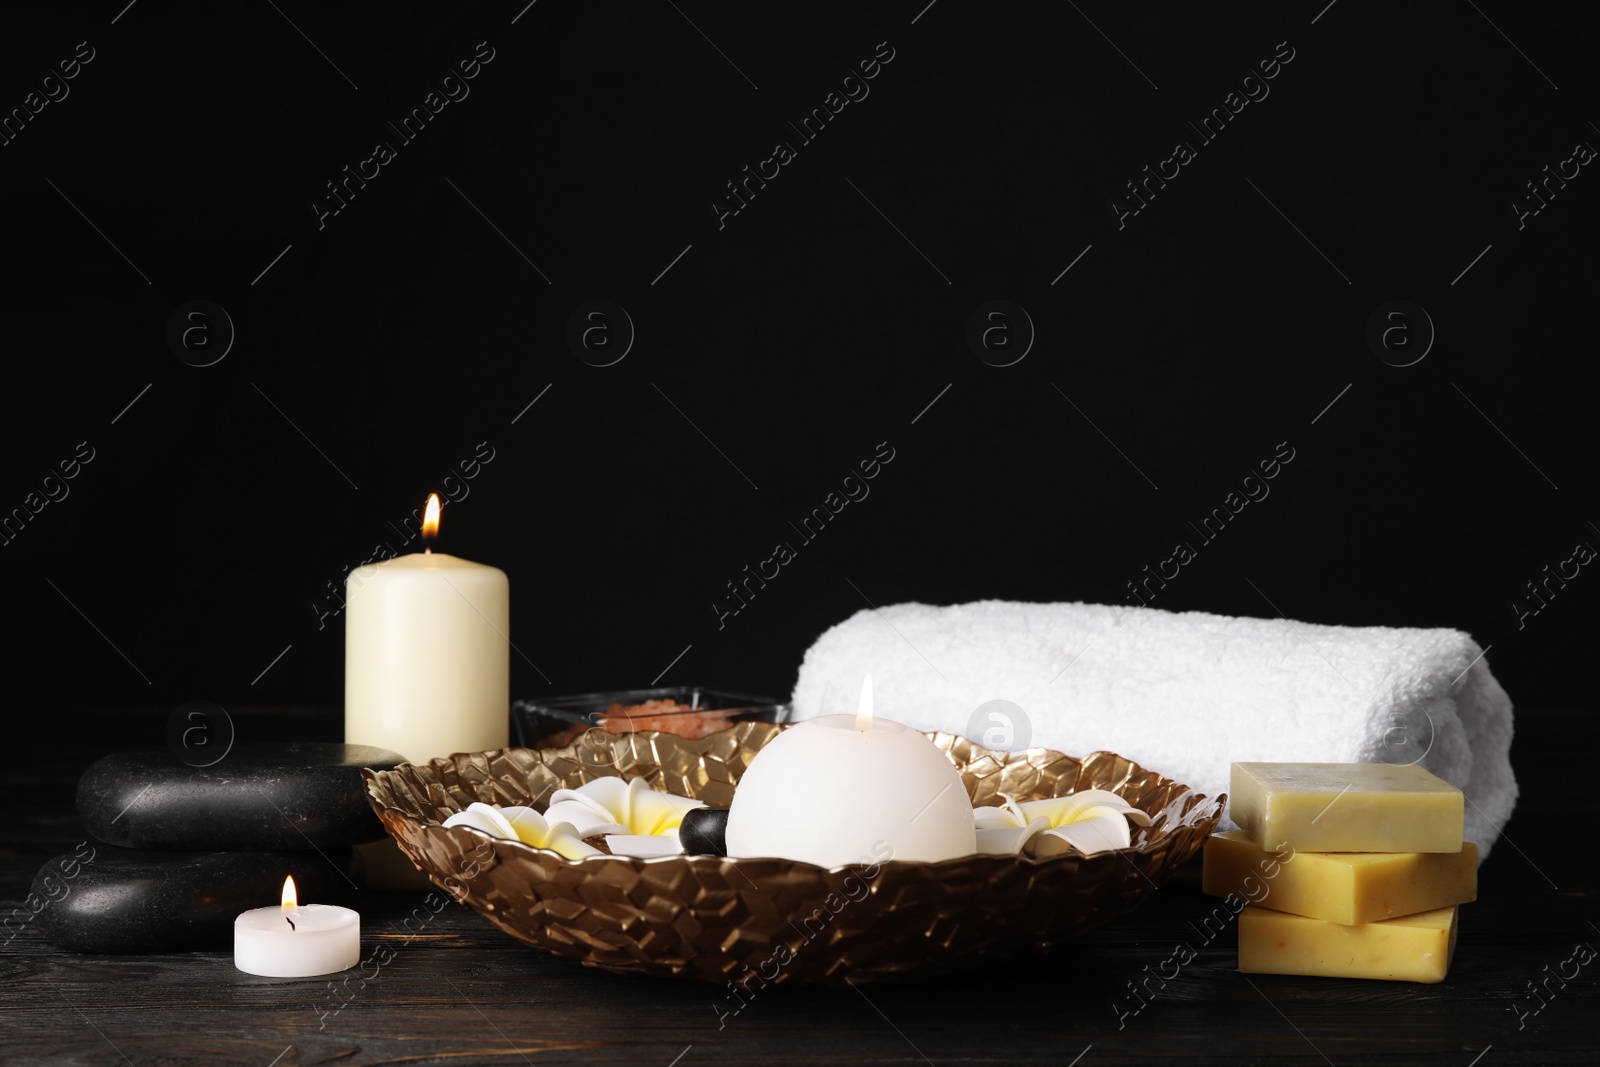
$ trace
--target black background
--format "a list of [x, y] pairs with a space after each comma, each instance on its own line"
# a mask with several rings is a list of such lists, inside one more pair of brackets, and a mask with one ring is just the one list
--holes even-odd
[[[484, 441], [495, 456], [446, 510], [440, 549], [503, 567], [512, 579], [515, 696], [691, 681], [788, 695], [803, 651], [822, 629], [871, 603], [996, 598], [1122, 602], [1127, 583], [1188, 539], [1201, 549], [1153, 606], [1337, 623], [1457, 627], [1472, 633], [1519, 705], [1587, 702], [1592, 582], [1587, 568], [1520, 629], [1510, 600], [1581, 540], [1600, 546], [1592, 489], [1594, 237], [1600, 178], [1589, 165], [1520, 231], [1509, 201], [1581, 141], [1596, 145], [1591, 8], [1468, 4], [1073, 5], [595, 5], [558, 0], [486, 6], [184, 5], [116, 2], [10, 10], [0, 48], [0, 105], [9, 111], [84, 39], [96, 57], [1, 153], [7, 341], [0, 509], [9, 514], [81, 440], [96, 457], [0, 551], [8, 682], [16, 702], [337, 704], [342, 697], [343, 621], [312, 606]], [[710, 201], [883, 41], [895, 58], [722, 230]], [[624, 305], [639, 334], [626, 359], [603, 369], [579, 361], [565, 342], [568, 313], [591, 298]], [[968, 313], [996, 297], [1026, 307], [1038, 336], [1026, 360], [996, 369], [966, 347]], [[186, 366], [166, 344], [168, 316], [192, 298], [224, 306], [238, 330], [231, 352], [213, 367]], [[1365, 343], [1368, 315], [1393, 298], [1426, 307], [1439, 336], [1420, 364], [1389, 367]], [[483, 40], [495, 57], [410, 145], [386, 130]], [[1285, 440], [1296, 458], [1212, 545], [1189, 529]], [[883, 441], [896, 457], [811, 545], [788, 531]], [[1209, 146], [1187, 130], [1285, 40], [1295, 57]], [[1199, 155], [1120, 231], [1109, 201], [1182, 137]], [[398, 157], [320, 229], [309, 203], [384, 138]], [[785, 539], [800, 555], [719, 629], [712, 600]]]

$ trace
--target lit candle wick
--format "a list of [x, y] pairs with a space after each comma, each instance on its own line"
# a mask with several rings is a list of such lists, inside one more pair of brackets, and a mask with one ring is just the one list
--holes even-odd
[[856, 729], [861, 732], [871, 731], [873, 720], [873, 693], [871, 676], [869, 672], [864, 677], [860, 693], [856, 723]]
[[297, 928], [290, 916], [298, 910], [298, 902], [297, 889], [291, 876], [286, 876], [281, 899], [281, 907], [283, 916], [293, 932], [297, 932]]
[[437, 493], [428, 495], [421, 530], [424, 543], [424, 555], [431, 555], [431, 544], [437, 536], [440, 523], [441, 503]]

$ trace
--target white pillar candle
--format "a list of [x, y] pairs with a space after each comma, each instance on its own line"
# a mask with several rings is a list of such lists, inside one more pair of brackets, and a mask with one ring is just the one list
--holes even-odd
[[[355, 570], [346, 582], [345, 742], [383, 747], [417, 762], [458, 753], [507, 747], [509, 724], [509, 584], [501, 569], [430, 551], [402, 556]], [[430, 496], [423, 532], [430, 542], [438, 526], [439, 505], [437, 496]]]
[[326, 905], [297, 905], [292, 878], [286, 879], [282, 906], [254, 909], [237, 916], [235, 924], [235, 966], [246, 973], [274, 977], [309, 977], [344, 971], [360, 961], [360, 933], [359, 914], [351, 909]]
[[893, 860], [940, 861], [976, 852], [974, 809], [959, 774], [947, 756], [916, 730], [872, 715], [870, 676], [864, 681], [860, 709], [856, 715], [828, 715], [806, 720], [785, 730], [758, 752], [735, 789], [727, 821], [726, 844], [731, 857], [779, 857], [828, 867]]

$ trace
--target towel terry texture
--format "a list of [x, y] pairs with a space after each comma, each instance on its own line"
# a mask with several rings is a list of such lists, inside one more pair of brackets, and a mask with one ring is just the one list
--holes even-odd
[[864, 610], [825, 632], [805, 654], [793, 698], [794, 718], [855, 709], [862, 676], [871, 672], [878, 713], [921, 730], [961, 734], [981, 743], [997, 721], [973, 713], [997, 698], [1020, 706], [1011, 747], [1045, 747], [1075, 755], [1108, 749], [1212, 796], [1226, 792], [1233, 761], [1417, 763], [1464, 791], [1466, 835], [1486, 858], [1515, 805], [1517, 788], [1510, 761], [1512, 706], [1471, 637], [1457, 630], [1335, 626], [1090, 604], [984, 601], [944, 607], [910, 603]]

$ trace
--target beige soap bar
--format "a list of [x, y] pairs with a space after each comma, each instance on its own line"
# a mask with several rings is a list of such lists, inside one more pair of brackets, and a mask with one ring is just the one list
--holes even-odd
[[1458, 852], [1463, 845], [1464, 797], [1460, 790], [1418, 766], [1374, 763], [1244, 763], [1232, 764], [1229, 815], [1252, 840], [1269, 849], [1326, 852]]
[[1371, 923], [1348, 926], [1250, 905], [1239, 915], [1239, 966], [1240, 972], [1360, 978], [1438, 983], [1446, 976], [1456, 943], [1458, 908], [1452, 907]]
[[1469, 841], [1456, 853], [1383, 853], [1282, 851], [1275, 853], [1261, 849], [1242, 831], [1235, 830], [1212, 835], [1204, 847], [1203, 892], [1217, 896], [1232, 896], [1277, 910], [1348, 925], [1379, 921], [1469, 902], [1476, 900], [1477, 846]]

